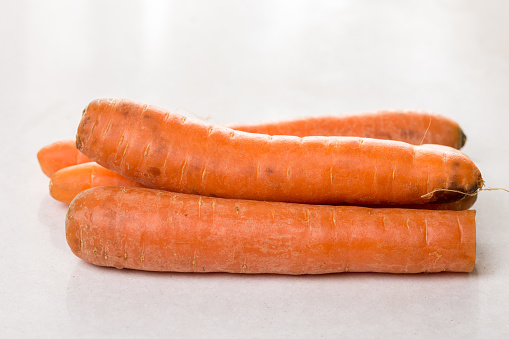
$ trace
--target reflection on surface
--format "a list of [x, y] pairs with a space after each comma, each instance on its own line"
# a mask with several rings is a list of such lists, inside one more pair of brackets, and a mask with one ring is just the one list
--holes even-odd
[[[67, 305], [72, 325], [77, 332], [89, 334], [100, 333], [106, 335], [156, 335], [177, 336], [181, 335], [222, 337], [226, 335], [242, 335], [255, 330], [258, 335], [268, 334], [297, 335], [298, 328], [312, 328], [318, 333], [324, 335], [338, 335], [342, 330], [352, 334], [377, 336], [379, 329], [386, 328], [389, 323], [393, 334], [398, 334], [400, 330], [405, 332], [439, 334], [446, 337], [448, 334], [474, 336], [479, 318], [479, 298], [476, 280], [467, 274], [456, 274], [452, 273], [408, 275], [349, 273], [315, 276], [248, 275], [221, 274], [162, 273], [98, 267], [79, 260], [69, 281], [67, 292]], [[464, 327], [468, 318], [468, 330]]]

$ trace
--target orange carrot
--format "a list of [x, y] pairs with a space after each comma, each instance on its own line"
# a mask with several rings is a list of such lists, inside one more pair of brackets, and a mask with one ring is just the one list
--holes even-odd
[[86, 155], [103, 166], [147, 186], [177, 192], [229, 198], [323, 204], [415, 204], [452, 202], [477, 191], [483, 183], [479, 170], [471, 160], [460, 152], [449, 147], [433, 145], [414, 146], [403, 142], [349, 137], [314, 137], [272, 136], [242, 132], [198, 122], [153, 106], [144, 105], [128, 100], [95, 100], [84, 110], [77, 134], [77, 147]]
[[69, 204], [78, 193], [92, 187], [103, 186], [118, 186], [143, 187], [143, 185], [132, 180], [126, 178], [117, 173], [107, 169], [93, 162], [89, 162], [71, 166], [62, 169], [58, 171], [51, 177], [49, 189], [51, 196], [57, 200]]
[[[51, 179], [50, 184], [50, 195], [57, 200], [69, 204], [76, 195], [82, 191], [92, 187], [109, 186], [143, 187], [140, 183], [126, 178], [115, 172], [107, 169], [94, 162], [81, 164], [67, 167], [56, 172]], [[397, 207], [406, 208], [413, 208], [437, 210], [463, 210], [471, 208], [477, 199], [477, 194], [471, 196], [467, 196], [456, 202], [437, 204], [400, 205]], [[389, 208], [394, 206], [383, 206], [381, 207]], [[380, 207], [375, 204], [370, 207]]]
[[380, 112], [340, 116], [326, 116], [305, 118], [261, 124], [241, 124], [229, 126], [230, 128], [247, 132], [274, 135], [293, 135], [301, 137], [310, 136], [349, 136], [371, 138], [401, 141], [416, 145], [425, 144], [439, 144], [459, 149], [464, 146], [467, 137], [456, 122], [446, 117], [423, 112], [405, 111], [378, 111]]
[[[424, 144], [439, 144], [459, 149], [465, 144], [466, 136], [456, 122], [443, 116], [411, 111], [378, 111], [380, 112], [341, 116], [330, 116], [306, 118], [278, 122], [246, 125], [231, 125], [232, 129], [254, 133], [274, 135], [292, 135], [301, 137], [310, 136], [351, 136], [401, 141], [417, 145]], [[49, 177], [57, 170], [69, 166], [92, 161], [76, 149], [74, 139], [59, 141], [45, 147], [39, 152], [38, 156], [41, 167]]]
[[66, 219], [66, 238], [72, 252], [80, 258], [96, 265], [154, 271], [300, 274], [316, 274], [340, 272], [372, 272], [409, 273], [449, 271], [470, 272], [474, 268], [476, 243], [475, 226], [475, 211], [441, 211], [393, 209], [374, 209], [352, 206], [305, 205], [273, 202], [224, 199], [181, 194], [144, 188], [97, 187], [82, 192], [71, 202]]
[[56, 171], [69, 166], [92, 161], [76, 148], [75, 140], [62, 140], [43, 147], [37, 154], [38, 161], [42, 170], [45, 175], [51, 178]]
[[[466, 136], [456, 122], [446, 117], [425, 113], [409, 111], [378, 111], [380, 112], [343, 116], [332, 116], [305, 118], [279, 122], [245, 125], [233, 125], [228, 127], [236, 130], [254, 133], [274, 135], [292, 135], [301, 137], [310, 136], [350, 136], [381, 139], [401, 141], [417, 145], [424, 144], [439, 144], [459, 149], [465, 144]], [[69, 166], [91, 161], [77, 150], [74, 139], [60, 141], [44, 147], [38, 154], [39, 160], [44, 172], [50, 177], [56, 170]]]

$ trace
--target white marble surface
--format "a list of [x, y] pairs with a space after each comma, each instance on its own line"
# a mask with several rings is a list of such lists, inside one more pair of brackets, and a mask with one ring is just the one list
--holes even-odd
[[385, 337], [509, 338], [509, 237], [507, 227], [509, 194], [501, 191], [481, 192], [477, 205], [477, 258], [475, 271], [470, 274], [403, 275], [373, 274], [345, 274], [300, 277], [264, 275], [252, 276], [221, 274], [161, 274], [94, 267], [77, 259], [70, 251], [63, 236], [66, 206], [49, 198], [46, 178], [39, 169], [35, 154], [43, 146], [59, 139], [73, 138], [84, 105], [97, 97], [127, 97], [219, 123], [272, 120], [311, 115], [334, 114], [392, 108], [430, 110], [456, 119], [469, 137], [464, 151], [478, 164], [488, 185], [509, 188], [508, 170], [509, 46], [509, 2], [503, 1], [241, 1], [42, 1], [0, 1], [0, 91], [1, 95], [0, 146], [1, 171], [0, 190], [1, 233], [0, 242], [0, 338], [51, 338], [132, 337], [282, 338]]

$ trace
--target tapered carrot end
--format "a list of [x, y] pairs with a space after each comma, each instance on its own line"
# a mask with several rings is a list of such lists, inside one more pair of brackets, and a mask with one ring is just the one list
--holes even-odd
[[42, 148], [37, 154], [37, 156], [41, 169], [46, 176], [51, 177], [54, 173], [60, 169], [65, 167], [76, 163], [76, 153], [78, 152], [75, 148], [72, 140], [64, 140], [53, 143]]
[[466, 134], [465, 134], [461, 128], [459, 128], [460, 139], [460, 143], [459, 148], [461, 148], [466, 144], [467, 138]]
[[[92, 172], [89, 167], [77, 165], [64, 168], [56, 172], [51, 178], [49, 189], [50, 195], [57, 200], [69, 204], [77, 194], [91, 187], [92, 185]], [[88, 165], [87, 163], [82, 165]]]
[[42, 148], [37, 154], [38, 161], [43, 172], [47, 176], [51, 178], [57, 171], [63, 168], [85, 162], [90, 162], [91, 160], [83, 154], [76, 148], [74, 140], [70, 139], [55, 142]]
[[57, 200], [66, 203], [70, 203], [77, 194], [92, 187], [105, 186], [117, 186], [142, 187], [143, 185], [137, 182], [124, 177], [116, 172], [107, 169], [94, 162], [88, 162], [63, 168], [55, 173], [52, 177], [50, 183], [50, 195]]
[[41, 169], [43, 172], [47, 177], [51, 177], [55, 171], [54, 165], [52, 160], [48, 159], [50, 158], [50, 151], [48, 150], [48, 146], [47, 146], [43, 148], [37, 153], [37, 158]]

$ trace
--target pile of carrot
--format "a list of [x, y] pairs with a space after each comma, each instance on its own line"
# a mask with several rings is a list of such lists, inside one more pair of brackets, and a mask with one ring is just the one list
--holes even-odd
[[338, 117], [331, 116], [253, 125], [218, 126], [187, 118], [157, 107], [123, 99], [93, 100], [83, 112], [75, 140], [60, 141], [42, 148], [37, 155], [42, 171], [50, 178], [50, 194], [57, 200], [70, 204], [66, 219], [66, 237], [72, 252], [80, 258], [96, 265], [155, 271], [308, 274], [347, 272], [417, 273], [446, 271], [469, 272], [475, 267], [475, 210], [470, 210], [483, 183], [479, 168], [460, 150], [467, 138], [456, 121], [429, 113], [387, 111]]

